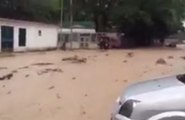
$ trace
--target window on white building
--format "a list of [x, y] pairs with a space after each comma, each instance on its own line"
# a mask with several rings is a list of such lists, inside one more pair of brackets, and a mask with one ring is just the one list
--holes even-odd
[[38, 32], [39, 37], [40, 36], [42, 36], [42, 31], [40, 29]]
[[20, 28], [19, 31], [19, 46], [26, 46], [26, 29], [24, 28]]

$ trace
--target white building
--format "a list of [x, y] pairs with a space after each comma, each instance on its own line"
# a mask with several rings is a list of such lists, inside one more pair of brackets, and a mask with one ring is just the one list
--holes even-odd
[[58, 33], [59, 28], [55, 25], [48, 24], [33, 22], [29, 22], [25, 21], [8, 19], [0, 18], [0, 51], [20, 51], [33, 50], [52, 49], [57, 47]]
[[72, 41], [70, 41], [70, 36], [71, 32], [70, 29], [63, 28], [62, 30], [62, 34], [63, 38], [61, 42], [62, 45], [63, 41], [68, 41], [67, 42], [67, 48], [71, 48], [72, 47], [74, 49], [93, 49], [98, 48], [98, 46], [97, 42], [95, 29], [91, 29], [77, 28], [73, 28], [72, 31], [73, 32], [72, 37]]

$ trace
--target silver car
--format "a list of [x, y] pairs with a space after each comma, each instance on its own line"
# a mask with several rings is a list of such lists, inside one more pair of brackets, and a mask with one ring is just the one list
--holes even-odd
[[185, 120], [185, 75], [179, 75], [177, 76], [173, 76], [160, 79], [156, 79], [149, 81], [139, 83], [131, 86], [117, 99], [115, 107], [111, 115], [111, 120]]

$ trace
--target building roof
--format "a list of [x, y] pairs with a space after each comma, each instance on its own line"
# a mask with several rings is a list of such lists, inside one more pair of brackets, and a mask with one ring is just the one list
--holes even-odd
[[[72, 31], [75, 33], [96, 33], [95, 29], [91, 29], [77, 28], [73, 28]], [[71, 30], [69, 28], [63, 28], [62, 31], [64, 33], [70, 33]]]
[[4, 18], [0, 18], [0, 22], [8, 23], [12, 23], [16, 24], [14, 23], [18, 24], [31, 25], [31, 26], [34, 25], [39, 26], [52, 27], [60, 27], [58, 25], [54, 24], [49, 24], [40, 22], [28, 21], [23, 20], [11, 19]]
[[[73, 24], [73, 28], [78, 28], [91, 29], [95, 28], [95, 26], [93, 22], [91, 21], [74, 21]], [[64, 27], [66, 28], [70, 28], [70, 22], [64, 21], [63, 24]]]

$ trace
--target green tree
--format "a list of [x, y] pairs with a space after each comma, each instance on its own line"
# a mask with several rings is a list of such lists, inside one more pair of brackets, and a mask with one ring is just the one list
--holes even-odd
[[164, 38], [170, 34], [174, 33], [181, 29], [182, 29], [182, 21], [184, 20], [185, 14], [185, 1], [183, 0], [121, 0], [113, 7], [111, 15], [111, 19], [114, 23], [114, 25], [118, 26], [118, 27], [120, 31], [125, 33], [125, 36], [128, 41], [134, 45], [150, 45], [154, 39], [160, 39], [162, 43], [163, 41], [164, 43]]
[[60, 14], [60, 3], [59, 5], [60, 0], [24, 0], [1, 0], [0, 3], [0, 15], [1, 17], [12, 18], [27, 20], [32, 20], [36, 21], [49, 22], [55, 23], [59, 22]]
[[[75, 6], [79, 6], [77, 7], [82, 10], [81, 11], [79, 15], [79, 16], [83, 16], [84, 19], [86, 17], [87, 20], [91, 20], [94, 21], [96, 30], [98, 32], [104, 32], [108, 31], [109, 25], [109, 18], [112, 8], [113, 10], [113, 5], [115, 4], [117, 0], [73, 0], [76, 1], [76, 2]], [[78, 11], [78, 9], [75, 10]]]
[[[90, 21], [88, 20], [94, 21], [96, 30], [98, 32], [103, 32], [110, 31], [113, 27], [120, 31], [125, 33], [125, 38], [128, 43], [132, 43], [134, 45], [150, 45], [154, 39], [160, 39], [162, 43], [165, 37], [182, 29], [182, 22], [185, 16], [185, 0], [73, 0], [74, 4], [73, 5], [73, 11], [74, 21]], [[0, 16], [3, 17], [22, 19], [54, 23], [59, 23], [60, 17], [60, 13], [61, 3], [60, 5], [61, 0], [4, 0], [0, 0]], [[69, 21], [70, 5], [69, 0], [64, 0], [64, 16], [63, 18], [65, 21]]]
[[117, 27], [118, 30], [125, 33], [125, 38], [133, 45], [148, 45], [152, 44], [153, 40], [156, 39], [160, 39], [161, 42], [163, 42], [165, 37], [169, 35], [170, 34], [174, 33], [181, 29], [182, 29], [182, 21], [184, 20], [185, 12], [185, 1], [183, 0], [78, 0], [79, 1], [73, 5], [80, 7], [79, 8], [74, 10], [79, 13], [81, 12], [78, 12], [83, 10], [85, 17], [94, 21], [96, 27], [96, 31], [99, 32], [103, 32], [110, 31], [113, 27]]

